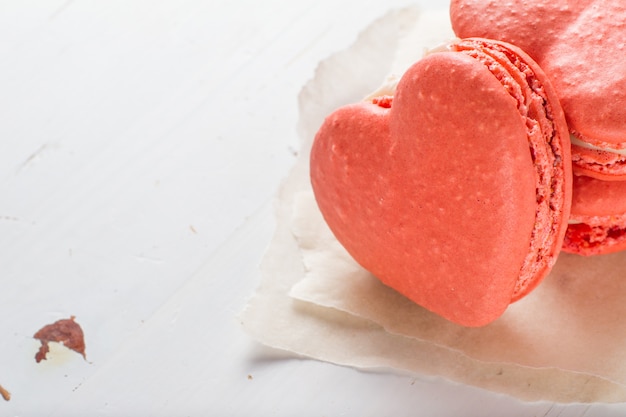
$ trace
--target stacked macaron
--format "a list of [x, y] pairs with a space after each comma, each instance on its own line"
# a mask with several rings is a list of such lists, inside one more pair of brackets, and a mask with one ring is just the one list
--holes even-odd
[[574, 3], [568, 0], [514, 2], [482, 0], [451, 0], [451, 20], [459, 39], [416, 62], [402, 77], [392, 95], [384, 95], [338, 109], [328, 116], [318, 131], [311, 150], [310, 179], [318, 206], [332, 232], [354, 259], [383, 282], [420, 305], [456, 323], [467, 326], [484, 326], [502, 315], [509, 304], [529, 294], [551, 270], [561, 250], [586, 255], [601, 254], [626, 249], [626, 89], [626, 60], [616, 59], [614, 52], [626, 48], [626, 7], [617, 0], [586, 0]]
[[486, 0], [452, 0], [450, 10], [451, 21], [456, 34], [461, 37], [480, 36], [513, 43], [533, 57], [550, 78], [558, 95], [565, 113], [571, 135], [573, 168], [575, 175], [570, 224], [564, 243], [564, 251], [586, 255], [609, 253], [626, 249], [626, 139], [626, 59], [620, 58], [626, 48], [626, 4], [621, 0], [588, 0], [573, 2], [567, 0], [511, 2], [494, 2]]

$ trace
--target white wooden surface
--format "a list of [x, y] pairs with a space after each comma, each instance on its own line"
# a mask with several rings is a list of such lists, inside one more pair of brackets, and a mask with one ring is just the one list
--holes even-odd
[[[567, 416], [624, 415], [624, 406], [529, 404], [449, 382], [412, 375], [366, 373], [314, 361], [291, 358], [257, 345], [241, 332], [235, 317], [259, 282], [257, 266], [274, 229], [270, 201], [299, 147], [295, 131], [298, 90], [313, 74], [316, 64], [333, 52], [348, 46], [366, 25], [392, 7], [410, 4], [405, 0], [287, 1], [149, 0], [0, 0], [0, 284], [0, 383], [13, 394], [10, 402], [0, 402], [0, 416], [270, 416]], [[74, 314], [86, 333], [87, 361], [63, 349], [53, 349], [50, 360], [36, 364], [33, 358], [39, 344], [31, 337], [41, 326]], [[423, 7], [448, 7], [445, 0], [421, 1]]]

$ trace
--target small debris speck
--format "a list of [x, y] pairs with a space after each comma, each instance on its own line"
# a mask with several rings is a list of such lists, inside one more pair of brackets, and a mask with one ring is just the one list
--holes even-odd
[[11, 396], [10, 392], [0, 385], [0, 394], [5, 401], [9, 401], [11, 398]]
[[37, 363], [48, 358], [45, 357], [49, 351], [49, 342], [57, 342], [62, 344], [67, 348], [72, 350], [80, 354], [85, 358], [85, 345], [83, 332], [79, 324], [74, 321], [75, 317], [71, 315], [70, 319], [65, 319], [59, 320], [54, 323], [44, 326], [33, 337], [41, 342], [41, 346], [35, 357]]

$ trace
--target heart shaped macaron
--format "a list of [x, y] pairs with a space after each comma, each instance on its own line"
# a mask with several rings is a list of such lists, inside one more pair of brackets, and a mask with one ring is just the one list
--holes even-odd
[[626, 180], [626, 58], [626, 3], [622, 0], [550, 0], [532, 0], [523, 2], [479, 0], [451, 0], [450, 14], [453, 28], [458, 37], [479, 36], [509, 42], [521, 48], [539, 64], [551, 80], [561, 101], [572, 136], [572, 152], [574, 172], [606, 180]]
[[550, 270], [561, 248], [571, 202], [571, 169], [568, 133], [561, 107], [543, 72], [527, 55], [512, 45], [480, 39], [465, 39], [449, 45], [447, 50], [430, 54], [413, 65], [401, 78], [394, 94], [340, 108], [327, 117], [316, 135], [311, 151], [310, 176], [317, 203], [330, 229], [355, 260], [386, 284], [427, 309], [461, 325], [482, 326], [502, 315], [509, 304], [530, 292]]

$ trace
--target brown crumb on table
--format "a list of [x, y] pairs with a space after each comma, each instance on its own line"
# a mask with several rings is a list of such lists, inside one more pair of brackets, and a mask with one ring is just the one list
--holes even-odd
[[0, 385], [0, 394], [5, 401], [9, 401], [11, 398], [11, 396], [10, 392]]
[[49, 351], [49, 342], [55, 342], [62, 343], [65, 347], [74, 351], [82, 355], [86, 360], [84, 336], [83, 332], [79, 324], [74, 321], [75, 317], [71, 315], [70, 319], [65, 319], [59, 320], [40, 329], [33, 337], [41, 342], [41, 346], [35, 357], [37, 363], [48, 358], [45, 357]]

